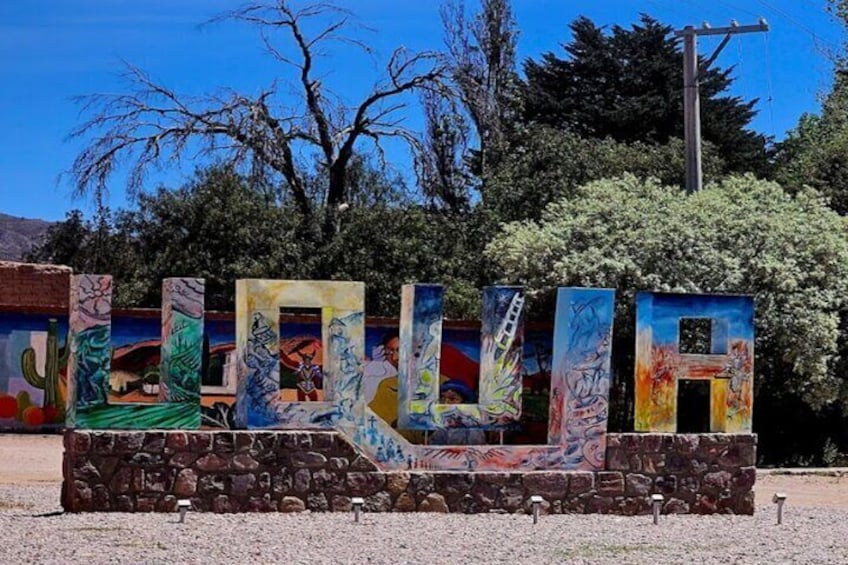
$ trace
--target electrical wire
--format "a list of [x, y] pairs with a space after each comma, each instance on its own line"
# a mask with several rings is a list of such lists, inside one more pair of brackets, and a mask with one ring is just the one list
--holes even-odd
[[756, 0], [762, 5], [798, 29], [811, 36], [817, 49], [821, 52], [828, 56], [832, 55], [820, 46], [820, 44], [825, 44], [834, 52], [839, 52], [839, 47], [828, 40], [823, 38], [814, 30], [796, 19], [785, 11], [775, 6], [764, 0]]
[[749, 82], [746, 77], [743, 53], [743, 41], [736, 41], [738, 63], [735, 65], [738, 69], [735, 74], [739, 77], [740, 89], [744, 100], [748, 100], [750, 92], [749, 86]]
[[768, 34], [763, 34], [764, 47], [766, 63], [766, 70], [767, 100], [771, 133], [771, 137], [775, 138], [776, 134], [774, 116], [774, 100], [773, 91], [772, 72], [770, 50], [770, 44]]
[[830, 17], [833, 15], [824, 7], [819, 2], [815, 2], [811, 0], [800, 0], [809, 6], [814, 9], [821, 12]]
[[761, 17], [761, 15], [745, 8], [730, 3], [722, 0], [713, 0], [711, 1], [722, 5], [736, 12], [744, 13], [745, 14], [757, 18]]
[[648, 3], [655, 6], [658, 10], [663, 11], [670, 12], [682, 16], [686, 17], [686, 14], [680, 11], [676, 8], [671, 5], [660, 4], [657, 0], [647, 0]]

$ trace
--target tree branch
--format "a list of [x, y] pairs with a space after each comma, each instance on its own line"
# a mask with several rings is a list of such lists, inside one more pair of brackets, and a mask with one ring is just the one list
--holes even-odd
[[[268, 55], [296, 70], [293, 82], [297, 88], [300, 103], [293, 108], [279, 108], [276, 83], [251, 98], [231, 91], [198, 97], [183, 96], [155, 81], [141, 69], [126, 63], [124, 77], [130, 85], [129, 93], [92, 95], [78, 100], [87, 119], [70, 133], [69, 138], [87, 138], [88, 144], [75, 159], [70, 172], [78, 195], [92, 191], [98, 199], [105, 193], [108, 179], [125, 163], [129, 164], [128, 188], [131, 193], [141, 189], [147, 170], [173, 164], [188, 156], [221, 158], [234, 167], [262, 164], [285, 180], [286, 193], [308, 219], [322, 207], [327, 215], [325, 236], [339, 227], [335, 210], [347, 197], [347, 171], [359, 139], [366, 139], [373, 143], [382, 163], [386, 163], [380, 137], [396, 137], [404, 140], [417, 156], [423, 149], [416, 135], [402, 126], [403, 102], [390, 99], [417, 90], [448, 91], [443, 79], [448, 69], [437, 53], [410, 54], [403, 49], [395, 50], [386, 66], [385, 77], [359, 104], [349, 108], [334, 99], [314, 75], [315, 63], [327, 41], [357, 45], [370, 54], [370, 48], [357, 39], [345, 37], [341, 31], [350, 25], [350, 13], [329, 4], [317, 3], [295, 10], [287, 0], [278, 0], [269, 4], [255, 3], [213, 18], [212, 22], [235, 20], [256, 26]], [[305, 146], [320, 151], [322, 168], [330, 175], [326, 193], [322, 196], [309, 189], [297, 158]], [[271, 40], [274, 31], [282, 32], [295, 48], [292, 53], [278, 48]], [[307, 37], [305, 19], [328, 18], [327, 23], [315, 34]]]

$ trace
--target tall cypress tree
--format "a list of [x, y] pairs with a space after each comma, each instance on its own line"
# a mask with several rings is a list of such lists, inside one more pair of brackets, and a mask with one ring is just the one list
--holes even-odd
[[[683, 138], [683, 58], [680, 41], [672, 36], [672, 28], [644, 14], [638, 23], [629, 29], [614, 25], [609, 33], [585, 17], [578, 18], [570, 25], [572, 40], [563, 46], [567, 56], [561, 58], [550, 52], [543, 54], [540, 61], [528, 59], [524, 64], [526, 79], [522, 88], [526, 120], [568, 130], [585, 137], [608, 138], [627, 142], [640, 141], [663, 144], [673, 137]], [[766, 138], [748, 128], [755, 113], [756, 100], [748, 101], [726, 94], [734, 79], [730, 76], [733, 68], [721, 69], [714, 65], [701, 77], [700, 86], [703, 139], [714, 144], [730, 171], [763, 173], [767, 165]]]

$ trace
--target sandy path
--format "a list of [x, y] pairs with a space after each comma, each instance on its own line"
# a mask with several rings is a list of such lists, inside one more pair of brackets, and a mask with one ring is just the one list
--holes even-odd
[[62, 456], [63, 452], [62, 435], [0, 434], [0, 484], [27, 484], [53, 482], [62, 482]]
[[787, 495], [787, 505], [808, 506], [848, 509], [848, 475], [834, 477], [828, 476], [799, 474], [787, 475], [759, 472], [755, 486], [756, 500], [758, 506], [770, 503], [773, 493], [780, 492]]

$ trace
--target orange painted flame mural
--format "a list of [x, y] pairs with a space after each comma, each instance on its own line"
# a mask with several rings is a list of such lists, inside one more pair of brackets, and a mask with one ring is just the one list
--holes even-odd
[[[678, 384], [680, 380], [707, 380], [710, 386], [710, 432], [749, 432], [752, 428], [753, 405], [754, 305], [752, 296], [688, 295], [643, 292], [637, 294], [637, 331], [635, 377], [635, 430], [650, 432], [676, 432]], [[709, 321], [711, 329], [710, 353], [680, 353], [680, 322], [685, 319], [703, 319]]]

